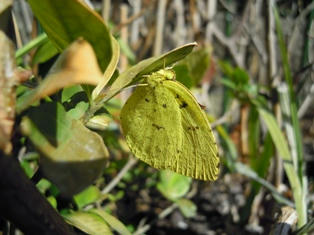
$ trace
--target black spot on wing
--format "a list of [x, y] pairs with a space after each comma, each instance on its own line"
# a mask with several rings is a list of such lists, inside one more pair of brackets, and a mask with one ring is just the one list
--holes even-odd
[[149, 103], [150, 102], [148, 98], [145, 98], [145, 101]]
[[178, 93], [177, 95], [176, 93], [175, 97], [178, 101], [180, 109], [185, 108], [189, 105], [183, 100], [181, 98]]
[[199, 129], [199, 126], [190, 126], [186, 129], [188, 130], [193, 131], [195, 131]]
[[180, 105], [180, 109], [185, 108], [189, 105], [185, 102], [183, 100], [182, 103]]
[[152, 123], [152, 126], [156, 128], [157, 130], [164, 129], [165, 129], [165, 128], [156, 124]]
[[165, 108], [168, 106], [165, 104], [163, 104], [162, 107]]

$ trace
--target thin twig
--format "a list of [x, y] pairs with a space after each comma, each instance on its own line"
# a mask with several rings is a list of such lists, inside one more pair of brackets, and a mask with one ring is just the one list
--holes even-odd
[[153, 53], [154, 56], [160, 55], [162, 51], [163, 41], [163, 32], [165, 21], [165, 16], [166, 6], [167, 0], [162, 0], [158, 1], [158, 10], [156, 20], [156, 33], [154, 46]]
[[267, 15], [268, 13], [267, 22], [267, 31], [268, 29], [267, 35], [267, 39], [268, 59], [268, 80], [269, 84], [273, 84], [274, 85], [280, 83], [278, 75], [276, 79], [275, 80], [275, 76], [278, 74], [277, 67], [277, 63], [276, 46], [275, 25], [275, 21], [273, 11], [273, 7], [275, 3], [275, 0], [271, 0], [265, 4], [267, 4]]
[[231, 105], [231, 108], [221, 117], [212, 123], [211, 122], [211, 127], [214, 128], [219, 125], [221, 125], [229, 121], [234, 117], [234, 112], [238, 109], [238, 105], [234, 100]]
[[107, 22], [109, 20], [110, 14], [111, 4], [111, 0], [103, 0], [102, 7], [102, 16], [105, 22]]
[[265, 65], [267, 62], [268, 57], [267, 56], [266, 49], [264, 47], [263, 42], [262, 42], [260, 37], [258, 37], [256, 32], [252, 32], [249, 28], [249, 27], [245, 25], [244, 27], [245, 31], [251, 39], [260, 57], [263, 64]]
[[314, 2], [313, 2], [309, 4], [299, 15], [295, 21], [294, 19], [294, 25], [293, 29], [288, 46], [288, 55], [291, 54], [292, 50], [296, 49], [295, 48], [295, 44], [300, 42], [295, 39], [297, 39], [297, 35], [299, 35], [298, 31], [297, 29], [301, 22], [304, 17], [306, 17], [314, 8]]
[[227, 2], [224, 1], [226, 0], [219, 0], [220, 3], [223, 7], [224, 8], [230, 13], [234, 15], [236, 14], [236, 9], [235, 11], [234, 7], [229, 6]]
[[17, 46], [17, 48], [21, 48], [23, 45], [21, 36], [18, 26], [16, 18], [13, 12], [12, 13], [12, 19], [14, 27], [15, 34]]
[[[135, 45], [138, 42], [139, 38], [139, 30], [141, 23], [144, 21], [138, 18], [144, 13], [143, 9], [142, 8], [143, 13], [141, 13], [141, 0], [134, 0], [133, 3], [133, 12], [134, 12], [133, 16], [128, 19], [131, 20], [132, 18], [132, 26], [130, 40], [131, 45]], [[133, 21], [132, 17], [136, 17], [135, 21], [134, 19]]]
[[303, 102], [298, 111], [298, 117], [299, 119], [303, 117], [308, 110], [309, 110], [311, 105], [313, 104], [314, 96], [314, 84], [312, 84], [310, 90], [310, 91], [307, 95]]
[[115, 28], [114, 33], [119, 32], [122, 28], [127, 26], [142, 16], [147, 12], [147, 8], [144, 8], [142, 9], [137, 13], [127, 19], [126, 19], [122, 22]]
[[103, 194], [108, 194], [120, 181], [127, 172], [136, 164], [138, 160], [132, 156], [130, 156], [128, 161], [122, 169], [114, 179], [108, 184], [107, 185], [101, 192]]
[[214, 24], [213, 20], [215, 15], [216, 15], [217, 7], [217, 0], [208, 0], [207, 3], [207, 16], [208, 22], [206, 28], [206, 40], [207, 40], [211, 43], [212, 43], [212, 39], [213, 29], [212, 29]]
[[236, 42], [237, 41], [240, 39], [236, 38], [232, 38], [234, 37], [229, 38], [225, 37], [225, 35], [220, 31], [216, 25], [217, 24], [213, 24], [211, 27], [212, 32], [215, 37], [219, 40], [221, 44], [227, 47], [235, 62], [237, 66], [242, 67], [244, 66], [243, 56], [240, 54], [239, 54], [237, 50], [238, 46]]
[[174, 8], [176, 13], [176, 24], [172, 39], [175, 41], [177, 47], [182, 45], [185, 41], [186, 36], [187, 34], [184, 16], [184, 5], [182, 0], [175, 0], [173, 3]]

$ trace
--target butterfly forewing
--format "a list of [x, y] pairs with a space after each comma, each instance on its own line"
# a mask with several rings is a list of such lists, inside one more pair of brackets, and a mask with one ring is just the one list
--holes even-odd
[[164, 169], [168, 168], [172, 165], [176, 164], [176, 157], [175, 153], [177, 148], [181, 148], [182, 144], [182, 136], [179, 132], [181, 120], [180, 111], [172, 107], [176, 104], [171, 93], [161, 86], [157, 86], [153, 88], [149, 86], [138, 87], [128, 100], [124, 106], [121, 113], [121, 120], [122, 128], [128, 144], [132, 152], [140, 159], [158, 169]]
[[214, 136], [205, 112], [201, 108], [196, 100], [186, 87], [175, 81], [167, 81], [163, 84], [168, 90], [172, 92], [178, 104], [181, 114], [181, 124], [183, 135], [183, 148], [180, 157], [183, 166], [178, 173], [190, 176], [197, 179], [208, 180], [214, 180], [217, 178], [219, 170], [219, 160], [218, 151]]

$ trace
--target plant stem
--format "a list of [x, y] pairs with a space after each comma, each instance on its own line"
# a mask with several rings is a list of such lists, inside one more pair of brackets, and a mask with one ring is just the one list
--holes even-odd
[[21, 48], [17, 50], [15, 55], [16, 59], [18, 59], [29, 52], [32, 49], [40, 45], [46, 41], [48, 40], [47, 34], [43, 33], [37, 37], [29, 42], [24, 46]]

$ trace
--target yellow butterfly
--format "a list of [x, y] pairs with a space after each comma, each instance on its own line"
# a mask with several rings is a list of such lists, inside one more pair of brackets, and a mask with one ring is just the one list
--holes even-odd
[[126, 138], [126, 142], [136, 157], [154, 167], [158, 169], [168, 169], [180, 174], [197, 179], [206, 180], [216, 180], [219, 172], [219, 159], [217, 145], [207, 117], [190, 91], [175, 79], [175, 74], [173, 70], [169, 69], [162, 69], [144, 78], [147, 85], [137, 87], [124, 106], [121, 112], [121, 121], [123, 132]]

